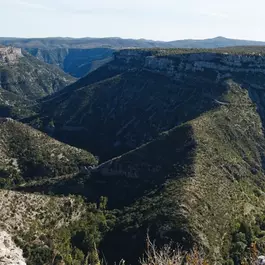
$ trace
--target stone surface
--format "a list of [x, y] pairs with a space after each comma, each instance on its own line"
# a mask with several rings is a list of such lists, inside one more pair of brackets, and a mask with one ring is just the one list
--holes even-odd
[[16, 246], [12, 239], [11, 235], [4, 231], [0, 231], [0, 265], [26, 265], [25, 259], [23, 257], [23, 250]]
[[5, 47], [0, 47], [0, 63], [5, 64], [12, 64], [16, 63], [19, 59], [19, 58], [23, 57], [23, 55], [21, 49], [22, 48]]

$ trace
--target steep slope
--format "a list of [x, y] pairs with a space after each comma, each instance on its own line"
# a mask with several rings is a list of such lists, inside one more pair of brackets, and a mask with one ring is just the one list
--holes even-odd
[[[100, 241], [102, 236], [108, 229], [108, 225], [104, 213], [96, 208], [97, 205], [87, 204], [79, 197], [56, 197], [22, 193], [3, 190], [0, 190], [0, 231], [1, 263], [5, 259], [9, 260], [12, 259], [12, 263], [5, 264], [26, 264], [30, 265], [49, 264], [64, 264], [68, 265], [77, 264], [82, 264], [86, 262], [94, 264], [98, 263], [97, 254], [94, 249]], [[1, 242], [2, 237], [6, 238], [1, 246]], [[14, 263], [19, 261], [22, 263]]]
[[[224, 260], [228, 260], [233, 235], [241, 224], [247, 221], [251, 227], [259, 216], [264, 216], [265, 197], [264, 166], [265, 144], [261, 119], [257, 111], [257, 106], [250, 98], [247, 90], [230, 78], [223, 83], [226, 89], [219, 98], [220, 102], [212, 109], [193, 119], [162, 134], [155, 140], [119, 157], [105, 163], [92, 170], [86, 177], [77, 176], [71, 179], [43, 183], [32, 187], [28, 186], [21, 189], [29, 190], [50, 191], [57, 193], [78, 193], [84, 195], [92, 201], [97, 201], [101, 195], [108, 197], [109, 207], [121, 209], [116, 228], [106, 236], [101, 246], [108, 261], [113, 261], [124, 258], [134, 263], [141, 254], [144, 248], [144, 241], [147, 231], [160, 243], [170, 239], [183, 245], [188, 248], [195, 242], [203, 245], [208, 252], [213, 264], [221, 264]], [[250, 240], [244, 251], [255, 241], [262, 244], [264, 237], [253, 232]], [[119, 248], [119, 253], [114, 251]]]
[[[54, 136], [63, 141], [90, 150], [103, 161], [133, 149], [157, 137], [159, 133], [170, 129], [175, 126], [194, 118], [200, 114], [215, 107], [218, 103], [218, 99], [227, 89], [223, 82], [230, 78], [249, 89], [251, 96], [257, 98], [261, 90], [265, 77], [263, 73], [265, 60], [264, 53], [264, 48], [249, 48], [245, 50], [239, 48], [235, 49], [203, 50], [123, 50], [115, 54], [115, 59], [111, 62], [56, 94], [42, 101], [41, 118], [44, 128], [52, 118], [55, 124]], [[259, 106], [261, 112], [263, 107]]]
[[[57, 131], [55, 131], [54, 136], [60, 138], [62, 135], [66, 140], [71, 139], [75, 140], [73, 144], [86, 147], [103, 159], [109, 158], [135, 148], [141, 144], [155, 138], [157, 134], [191, 118], [198, 113], [202, 112], [214, 105], [212, 97], [205, 98], [203, 90], [211, 89], [205, 85], [203, 88], [194, 91], [192, 85], [193, 80], [185, 80], [185, 91], [183, 88], [183, 83], [179, 84], [161, 75], [142, 70], [133, 72], [125, 73], [81, 89], [71, 93], [70, 97], [61, 102], [61, 97], [53, 102], [55, 109], [51, 108], [51, 102], [47, 102], [47, 109], [50, 111], [48, 115], [53, 117]], [[210, 95], [214, 98], [218, 98], [218, 90], [216, 94]], [[205, 105], [202, 105], [200, 99], [207, 101]], [[73, 106], [79, 106], [77, 109]]]
[[41, 97], [49, 95], [59, 90], [75, 80], [71, 77], [55, 67], [51, 66], [40, 61], [27, 53], [22, 52], [20, 48], [2, 47], [0, 50], [0, 116], [7, 116], [18, 117], [27, 116], [34, 112], [35, 100]]
[[110, 263], [125, 257], [132, 265], [136, 263], [144, 248], [144, 241], [147, 231], [161, 244], [171, 239], [189, 249], [195, 242], [203, 245], [208, 252], [213, 264], [221, 264], [231, 258], [238, 265], [250, 253], [251, 243], [256, 242], [260, 251], [264, 243], [265, 211], [264, 153], [265, 143], [263, 128], [265, 117], [264, 86], [265, 48], [236, 48], [209, 50], [123, 50], [116, 53], [113, 61], [68, 87], [43, 101], [40, 118], [44, 126], [53, 119], [55, 126], [54, 135], [60, 139], [93, 151], [103, 160], [118, 156], [89, 170], [85, 175], [78, 175], [65, 179], [51, 179], [19, 187], [20, 190], [46, 192], [52, 191], [57, 194], [81, 194], [91, 201], [98, 201], [102, 195], [108, 198], [108, 207], [115, 210], [118, 220], [114, 230], [108, 233], [101, 244], [101, 248]]
[[65, 74], [61, 71], [55, 68], [43, 63], [26, 53], [22, 53], [21, 49], [15, 48], [5, 47], [0, 49], [0, 87], [3, 89], [18, 95], [22, 98], [30, 99], [34, 99], [51, 94], [61, 89], [74, 80], [73, 78]]
[[19, 95], [0, 88], [0, 116], [3, 117], [10, 117], [19, 118], [25, 116], [29, 116], [34, 114], [34, 108], [33, 104], [36, 104], [29, 100], [25, 99], [21, 97]]
[[[134, 195], [136, 190], [139, 197], [131, 197], [135, 202], [121, 214], [121, 225], [113, 235], [117, 234], [125, 237], [124, 242], [128, 242], [130, 236], [135, 235], [137, 239], [126, 246], [117, 244], [113, 249], [121, 247], [132, 258], [139, 249], [138, 245], [143, 239], [147, 228], [158, 239], [172, 238], [176, 242], [180, 242], [186, 246], [190, 246], [193, 241], [201, 242], [208, 250], [210, 255], [217, 264], [222, 263], [222, 257], [227, 258], [231, 244], [231, 239], [238, 223], [249, 222], [249, 224], [255, 223], [255, 216], [264, 215], [264, 150], [265, 144], [261, 121], [256, 111], [256, 107], [249, 98], [246, 91], [242, 91], [240, 87], [232, 82], [228, 85], [232, 88], [224, 97], [228, 105], [224, 105], [197, 118], [169, 132], [156, 141], [104, 165], [100, 172], [105, 184], [100, 183], [100, 179], [96, 178], [98, 185], [105, 185], [110, 202], [112, 198], [119, 202], [126, 201], [128, 197], [124, 194]], [[261, 243], [265, 240], [254, 232], [248, 246], [254, 241]], [[112, 193], [108, 188], [111, 184], [118, 188]], [[145, 187], [144, 193], [140, 190]], [[161, 186], [161, 178], [164, 183]], [[115, 239], [111, 235], [110, 240]], [[242, 251], [247, 251], [247, 247]]]
[[86, 204], [82, 198], [77, 196], [59, 197], [45, 195], [21, 193], [2, 189], [6, 188], [14, 188], [20, 185], [25, 186], [35, 182], [40, 183], [48, 179], [65, 179], [70, 178], [84, 169], [89, 168], [97, 164], [96, 158], [88, 152], [63, 144], [32, 128], [8, 118], [0, 118], [0, 238], [1, 262], [11, 262], [5, 264], [27, 264], [31, 265], [44, 264], [64, 264], [69, 265], [86, 263], [95, 264], [99, 261], [96, 249], [103, 236], [110, 229], [112, 216], [98, 208], [96, 204]]
[[1, 187], [11, 187], [18, 184], [38, 179], [53, 177], [57, 177], [62, 175], [73, 174], [77, 173], [84, 166], [94, 165], [98, 162], [91, 154], [82, 150], [63, 144], [32, 128], [10, 119], [0, 118], [0, 177]]
[[45, 49], [35, 48], [25, 48], [31, 54], [44, 62], [58, 66], [65, 72], [75, 77], [82, 77], [92, 71], [95, 70], [104, 64], [111, 60], [114, 49], [103, 48], [85, 49], [81, 49], [75, 48], [77, 49], [59, 48], [50, 48]]

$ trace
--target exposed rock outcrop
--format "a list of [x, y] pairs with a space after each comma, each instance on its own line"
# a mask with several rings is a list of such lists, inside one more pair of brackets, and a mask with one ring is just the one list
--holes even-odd
[[4, 231], [0, 231], [0, 265], [26, 265], [25, 259], [23, 257], [23, 250], [16, 246], [12, 239], [11, 235]]
[[241, 72], [245, 73], [249, 72], [256, 73], [265, 73], [265, 55], [258, 52], [249, 54], [230, 54], [226, 52], [202, 52], [178, 53], [168, 56], [163, 54], [163, 50], [158, 54], [149, 50], [139, 50], [135, 49], [133, 50], [123, 50], [115, 54], [115, 58], [121, 67], [126, 67], [131, 69], [132, 63], [138, 67], [140, 66], [148, 70], [158, 72], [179, 78], [178, 73], [188, 71], [203, 71], [208, 69], [225, 72]]
[[26, 52], [21, 50], [21, 48], [5, 47], [0, 47], [0, 116], [8, 116], [16, 118], [20, 118], [24, 116], [31, 116], [35, 111], [31, 109], [35, 106], [35, 100], [53, 93], [65, 87], [75, 80], [75, 79], [65, 73], [59, 69], [50, 65], [46, 64], [35, 58]]
[[19, 58], [23, 57], [23, 55], [21, 49], [22, 48], [6, 47], [0, 47], [0, 64], [13, 64], [17, 62], [18, 62]]

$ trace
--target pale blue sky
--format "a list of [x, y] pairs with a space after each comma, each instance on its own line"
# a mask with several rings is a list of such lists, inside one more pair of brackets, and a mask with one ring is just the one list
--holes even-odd
[[264, 19], [265, 1], [260, 0], [142, 0], [40, 0], [0, 0], [0, 37], [39, 37], [58, 36], [81, 37], [107, 37], [142, 38], [158, 40], [171, 40], [191, 38], [199, 39], [220, 36], [235, 38], [259, 40], [265, 41]]

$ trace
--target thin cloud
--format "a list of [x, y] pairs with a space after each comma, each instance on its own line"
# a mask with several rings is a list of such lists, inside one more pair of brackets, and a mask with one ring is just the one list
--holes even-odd
[[63, 8], [63, 11], [72, 13], [83, 14], [103, 14], [101, 13], [105, 14], [110, 12], [113, 13], [111, 12], [117, 13], [122, 12], [122, 9], [108, 8], [100, 8], [84, 9], [71, 9]]
[[115, 14], [120, 15], [124, 14], [128, 15], [132, 14], [135, 15], [140, 13], [140, 14], [144, 13], [144, 11], [135, 9], [134, 10], [127, 8], [101, 8], [83, 9], [65, 9], [64, 7], [63, 11], [65, 12], [69, 12], [79, 14], [89, 14], [94, 15], [111, 15]]
[[230, 16], [226, 13], [214, 12], [200, 12], [199, 14], [202, 16], [206, 16], [211, 17], [220, 18], [222, 19], [227, 18]]
[[41, 4], [35, 3], [30, 2], [22, 0], [18, 0], [15, 2], [18, 2], [16, 3], [25, 7], [35, 9], [39, 9], [49, 11], [54, 11], [55, 9]]

